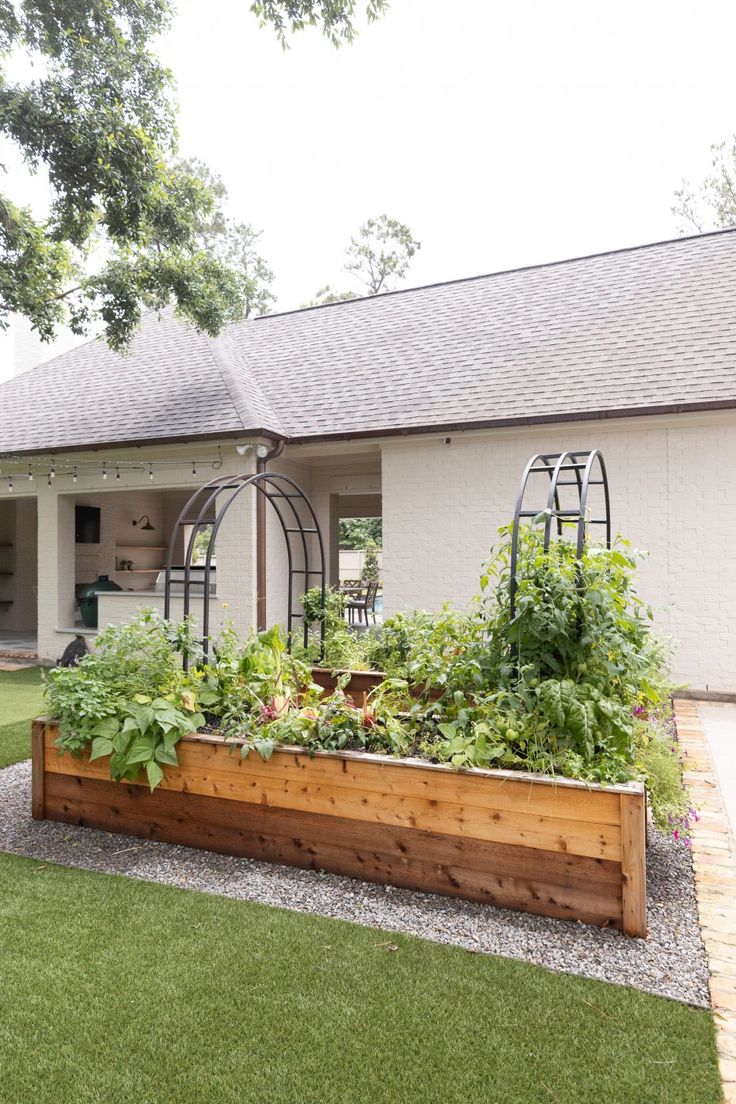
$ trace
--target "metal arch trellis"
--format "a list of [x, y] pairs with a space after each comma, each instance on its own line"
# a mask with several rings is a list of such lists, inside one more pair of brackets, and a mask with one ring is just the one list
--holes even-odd
[[[205, 661], [209, 655], [210, 587], [213, 554], [219, 529], [231, 505], [246, 488], [253, 487], [269, 501], [278, 519], [285, 541], [287, 556], [287, 646], [291, 651], [294, 619], [302, 619], [304, 645], [308, 644], [309, 627], [303, 612], [294, 612], [294, 585], [296, 577], [302, 577], [303, 585], [299, 593], [309, 590], [311, 578], [315, 578], [321, 590], [320, 659], [324, 652], [326, 572], [324, 544], [316, 513], [307, 495], [293, 479], [280, 473], [266, 471], [251, 475], [216, 477], [196, 490], [181, 510], [170, 536], [165, 568], [164, 617], [169, 620], [171, 613], [171, 593], [173, 560], [180, 531], [185, 524], [192, 526], [184, 558], [183, 617], [187, 617], [190, 611], [192, 554], [198, 532], [211, 523], [212, 532], [205, 560], [203, 580], [202, 647]], [[231, 491], [213, 523], [208, 518], [218, 496], [224, 491]], [[318, 566], [315, 568], [311, 541], [316, 536], [318, 549]], [[305, 524], [298, 508], [300, 504], [305, 508], [310, 523]], [[191, 518], [198, 499], [205, 495], [193, 522]], [[186, 653], [183, 657], [185, 671], [189, 667]]]
[[[597, 448], [593, 450], [534, 455], [527, 464], [522, 477], [516, 501], [512, 534], [509, 592], [510, 604], [510, 618], [514, 619], [516, 608], [515, 603], [518, 586], [517, 576], [519, 532], [522, 520], [544, 517], [544, 550], [549, 550], [554, 520], [558, 537], [562, 537], [564, 525], [576, 525], [576, 559], [581, 560], [589, 525], [605, 526], [606, 548], [611, 546], [610, 500], [607, 473], [602, 453]], [[525, 509], [525, 499], [530, 479], [534, 475], [545, 475], [549, 482], [545, 504], [541, 509]], [[600, 485], [603, 489], [603, 517], [590, 519], [588, 515], [589, 488]], [[572, 506], [561, 507], [559, 487], [574, 487], [577, 493], [577, 502]], [[591, 478], [596, 466], [598, 478]]]

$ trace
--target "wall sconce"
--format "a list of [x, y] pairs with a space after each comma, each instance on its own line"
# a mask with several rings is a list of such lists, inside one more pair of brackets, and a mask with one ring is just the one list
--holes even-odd
[[144, 514], [137, 521], [133, 519], [132, 524], [134, 526], [138, 526], [145, 518], [145, 523], [140, 527], [144, 531], [154, 531], [155, 527], [150, 523], [150, 519], [148, 515]]

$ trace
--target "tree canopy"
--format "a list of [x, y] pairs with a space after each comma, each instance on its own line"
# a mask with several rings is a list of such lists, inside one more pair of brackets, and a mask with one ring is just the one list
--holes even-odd
[[395, 289], [396, 283], [405, 277], [412, 258], [421, 247], [421, 243], [415, 239], [409, 227], [383, 213], [376, 218], [371, 218], [361, 225], [356, 235], [351, 237], [346, 253], [344, 269], [358, 280], [364, 289], [359, 293], [353, 290], [339, 292], [326, 284], [306, 306], [317, 306], [357, 298], [360, 294], [374, 295]]
[[[49, 210], [41, 216], [0, 188], [0, 328], [14, 311], [26, 316], [42, 338], [50, 340], [64, 322], [80, 335], [99, 322], [111, 347], [125, 348], [145, 308], [160, 308], [171, 303], [200, 329], [212, 334], [245, 311], [243, 271], [259, 281], [252, 229], [243, 223], [224, 248], [211, 251], [202, 245], [201, 228], [215, 215], [217, 199], [207, 185], [178, 161], [171, 77], [152, 49], [155, 38], [167, 30], [172, 14], [171, 0], [90, 0], [89, 4], [71, 0], [0, 0], [0, 134], [11, 142], [29, 170], [46, 172], [51, 196]], [[250, 8], [263, 24], [271, 26], [284, 44], [289, 33], [315, 25], [337, 45], [354, 37], [356, 11], [364, 7], [369, 20], [384, 12], [385, 0], [257, 0]]]
[[711, 146], [712, 170], [696, 192], [686, 180], [675, 194], [676, 203], [671, 210], [680, 218], [680, 233], [736, 226], [736, 136], [729, 141]]
[[382, 545], [382, 518], [366, 517], [364, 518], [341, 519], [339, 526], [339, 544], [341, 548], [361, 550], [366, 549], [372, 541], [379, 549]]
[[262, 231], [256, 231], [250, 224], [238, 222], [227, 216], [225, 209], [228, 193], [223, 179], [198, 158], [181, 163], [184, 170], [201, 181], [214, 197], [213, 207], [206, 215], [200, 214], [195, 221], [195, 235], [197, 243], [208, 255], [221, 261], [236, 277], [239, 295], [239, 314], [246, 318], [267, 313], [276, 300], [270, 288], [275, 276], [257, 248]]

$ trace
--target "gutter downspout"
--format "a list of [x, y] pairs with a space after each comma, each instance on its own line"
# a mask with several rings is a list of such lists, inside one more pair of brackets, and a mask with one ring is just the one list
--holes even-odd
[[[266, 615], [267, 587], [266, 582], [267, 572], [266, 525], [266, 496], [259, 488], [256, 497], [256, 613], [257, 631], [263, 631], [267, 628]], [[256, 453], [257, 458], [256, 467], [256, 473], [260, 474], [266, 471], [268, 463], [282, 454], [286, 443], [281, 440], [272, 444], [270, 449], [261, 456], [263, 445], [257, 446]]]

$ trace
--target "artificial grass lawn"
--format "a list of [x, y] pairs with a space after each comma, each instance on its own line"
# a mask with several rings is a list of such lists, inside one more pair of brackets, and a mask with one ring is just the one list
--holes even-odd
[[39, 667], [22, 669], [16, 672], [0, 672], [0, 768], [30, 757], [31, 753], [31, 719], [39, 713], [42, 707], [41, 675]]
[[652, 1102], [714, 1104], [721, 1100], [711, 1014], [628, 989], [552, 973], [540, 968], [348, 924], [119, 877], [90, 873], [0, 854], [0, 1100], [5, 1104], [332, 1104], [487, 1104], [606, 1104]]

